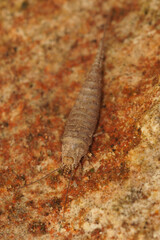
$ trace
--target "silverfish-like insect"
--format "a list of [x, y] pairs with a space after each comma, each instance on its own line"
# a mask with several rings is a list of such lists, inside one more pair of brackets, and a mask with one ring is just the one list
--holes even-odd
[[104, 42], [106, 30], [106, 25], [105, 27], [103, 37], [101, 40], [97, 54], [89, 72], [87, 75], [83, 85], [76, 101], [70, 113], [67, 121], [65, 126], [64, 133], [62, 139], [62, 163], [60, 167], [49, 173], [40, 179], [20, 187], [21, 188], [31, 185], [41, 180], [46, 178], [54, 172], [62, 169], [64, 174], [67, 174], [71, 172], [70, 178], [68, 183], [66, 196], [64, 206], [63, 215], [63, 219], [64, 217], [65, 207], [67, 199], [68, 191], [72, 177], [73, 177], [74, 171], [79, 165], [82, 159], [88, 152], [90, 146], [92, 142], [93, 135], [95, 131], [99, 116], [101, 99], [103, 69], [104, 51]]
[[102, 86], [102, 73], [104, 54], [104, 36], [100, 44], [99, 49], [93, 64], [88, 74], [82, 87], [78, 97], [69, 115], [65, 128], [62, 140], [62, 167], [69, 170], [73, 170], [78, 167], [81, 160], [87, 153], [92, 142], [93, 135], [98, 121], [100, 109], [101, 96]]

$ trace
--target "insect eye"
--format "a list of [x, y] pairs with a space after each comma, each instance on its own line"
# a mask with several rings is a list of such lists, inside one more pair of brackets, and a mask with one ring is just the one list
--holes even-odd
[[72, 157], [68, 157], [66, 155], [63, 159], [63, 163], [66, 165], [72, 165], [74, 163], [74, 159]]

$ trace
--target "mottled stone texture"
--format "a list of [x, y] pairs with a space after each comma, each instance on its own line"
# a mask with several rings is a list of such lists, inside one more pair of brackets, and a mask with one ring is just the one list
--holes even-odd
[[[12, 0], [8, 1], [2, 0], [0, 4], [0, 161], [0, 239], [28, 240], [37, 239], [71, 239], [78, 240], [82, 239], [133, 240], [160, 240], [160, 234], [160, 130], [160, 0], [119, 0], [94, 0], [90, 1], [82, 0]], [[89, 159], [84, 159], [82, 179], [77, 173], [72, 180], [65, 213], [65, 219], [59, 232], [64, 204], [68, 177], [64, 177], [61, 172], [57, 172], [46, 179], [27, 188], [18, 188], [43, 176], [52, 170], [59, 167], [61, 162], [61, 140], [66, 120], [84, 80], [85, 75], [93, 62], [108, 14], [112, 15], [112, 20], [107, 31], [105, 43], [106, 44], [103, 86], [103, 97], [99, 124], [96, 132], [102, 134], [94, 138], [91, 150], [93, 154]]]

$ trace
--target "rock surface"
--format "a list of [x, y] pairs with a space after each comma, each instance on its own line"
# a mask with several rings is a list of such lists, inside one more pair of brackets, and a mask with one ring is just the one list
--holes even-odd
[[[78, 240], [82, 239], [133, 240], [160, 240], [160, 88], [160, 2], [156, 0], [142, 0], [138, 1], [126, 0], [117, 1], [111, 0], [74, 1], [70, 0], [20, 0], [14, 1], [0, 1], [0, 148], [0, 194], [1, 198], [0, 211], [0, 238], [5, 240], [12, 239], [41, 239], [71, 239]], [[76, 173], [71, 184], [63, 222], [62, 218], [68, 178], [57, 172], [44, 180], [25, 188], [20, 187], [42, 177], [49, 172], [59, 167], [61, 160], [61, 140], [66, 120], [82, 84], [85, 75], [91, 66], [103, 33], [103, 29], [107, 16], [111, 16], [108, 26], [106, 41], [106, 56], [104, 67], [103, 96], [99, 123], [96, 133], [104, 133], [94, 138], [89, 159], [84, 159], [82, 180]]]

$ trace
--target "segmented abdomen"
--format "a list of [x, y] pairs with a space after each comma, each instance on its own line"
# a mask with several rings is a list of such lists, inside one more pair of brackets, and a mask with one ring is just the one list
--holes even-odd
[[99, 114], [100, 107], [101, 93], [101, 81], [102, 75], [98, 68], [96, 72], [96, 68], [95, 67], [92, 71], [92, 68], [91, 70], [87, 77], [81, 90], [74, 106], [71, 111], [66, 124], [63, 139], [70, 137], [71, 138], [79, 140], [87, 148], [89, 148], [89, 146], [92, 142], [92, 137], [95, 130]]

